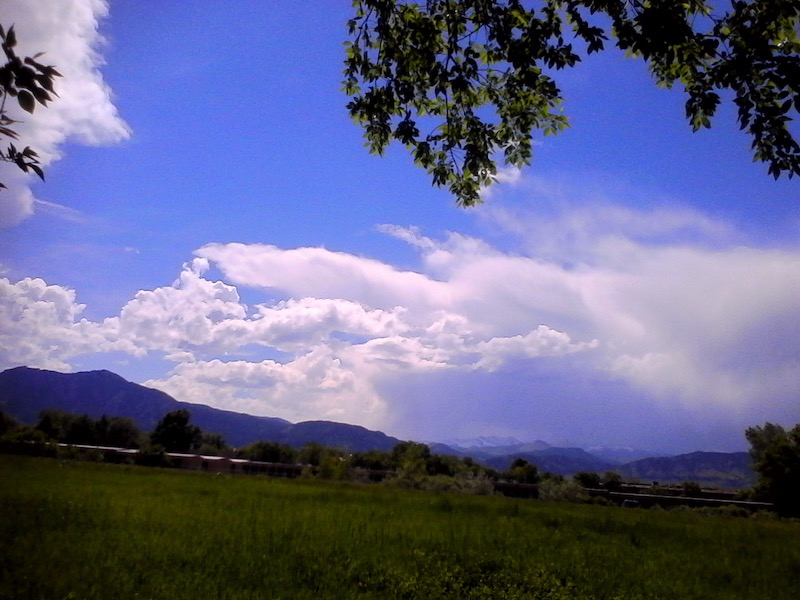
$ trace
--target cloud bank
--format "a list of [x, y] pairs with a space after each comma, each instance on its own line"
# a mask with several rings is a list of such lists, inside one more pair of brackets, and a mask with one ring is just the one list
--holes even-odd
[[[387, 429], [402, 435], [443, 437], [468, 427], [529, 437], [590, 428], [599, 416], [641, 428], [645, 415], [683, 415], [682, 421], [729, 426], [731, 431], [766, 420], [799, 419], [797, 400], [800, 377], [800, 250], [765, 249], [724, 241], [730, 228], [684, 211], [642, 213], [597, 206], [545, 217], [516, 215], [513, 230], [538, 232], [535, 240], [522, 236], [516, 252], [502, 251], [483, 240], [453, 232], [435, 240], [416, 229], [385, 225], [379, 230], [418, 251], [419, 269], [401, 270], [388, 263], [323, 248], [281, 248], [265, 244], [209, 244], [198, 249], [172, 285], [138, 292], [115, 316], [96, 323], [82, 319], [75, 292], [40, 280], [0, 281], [0, 366], [28, 365], [67, 370], [76, 358], [91, 352], [124, 352], [134, 357], [162, 357], [171, 364], [161, 377], [145, 382], [186, 401], [293, 420], [328, 418]], [[704, 240], [668, 242], [672, 230], [691, 230]], [[633, 440], [648, 440], [651, 431], [618, 431]], [[240, 297], [242, 291], [264, 301], [248, 305]], [[729, 438], [708, 439], [708, 444], [724, 445]], [[500, 223], [507, 215], [489, 215]]]
[[[15, 127], [20, 139], [16, 146], [30, 146], [40, 155], [42, 164], [46, 166], [59, 159], [64, 143], [69, 141], [89, 145], [100, 145], [118, 142], [130, 136], [129, 128], [120, 117], [113, 103], [111, 93], [100, 72], [103, 60], [99, 52], [104, 40], [99, 32], [99, 22], [108, 15], [108, 4], [102, 0], [5, 0], [3, 6], [3, 27], [14, 25], [18, 40], [17, 54], [21, 56], [32, 56], [39, 52], [46, 52], [40, 61], [55, 66], [63, 76], [55, 81], [55, 87], [58, 97], [46, 107], [38, 106], [32, 115], [24, 112], [13, 102], [8, 102], [9, 117], [22, 121]], [[33, 214], [38, 204], [49, 205], [58, 204], [58, 198], [45, 202], [36, 199], [30, 188], [34, 176], [25, 174], [14, 166], [0, 161], [0, 180], [9, 188], [0, 192], [0, 227], [12, 227]]]

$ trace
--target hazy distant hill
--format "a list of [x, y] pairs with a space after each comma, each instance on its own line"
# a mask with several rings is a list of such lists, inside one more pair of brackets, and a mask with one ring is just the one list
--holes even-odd
[[499, 440], [501, 445], [494, 446], [486, 442], [491, 438], [476, 438], [478, 444], [472, 445], [473, 440], [461, 440], [450, 445], [438, 444], [431, 445], [432, 452], [462, 456], [470, 456], [479, 463], [502, 471], [508, 469], [511, 462], [517, 458], [522, 458], [537, 466], [539, 470], [564, 475], [569, 475], [581, 471], [597, 471], [601, 472], [612, 469], [614, 464], [579, 448], [555, 447], [543, 441], [522, 442], [508, 438]]
[[206, 432], [221, 433], [232, 446], [242, 446], [257, 440], [276, 441], [298, 446], [311, 441], [358, 451], [374, 449], [389, 450], [400, 441], [381, 432], [352, 425], [323, 421], [313, 421], [295, 424], [279, 418], [259, 417], [212, 408], [208, 406], [180, 402], [163, 392], [132, 383], [109, 371], [93, 371], [68, 374], [19, 366], [0, 373], [0, 408], [23, 423], [34, 424], [41, 409], [52, 408], [98, 418], [103, 415], [128, 417], [133, 419], [142, 430], [151, 431], [167, 412], [183, 408], [190, 411], [193, 423]]
[[525, 443], [513, 437], [502, 436], [478, 436], [478, 437], [443, 440], [442, 443], [459, 450], [488, 448], [491, 449], [503, 447], [516, 447]]
[[524, 452], [518, 452], [486, 458], [480, 461], [484, 464], [500, 470], [508, 469], [511, 462], [517, 458], [522, 458], [537, 466], [540, 472], [549, 472], [562, 475], [570, 475], [582, 471], [597, 472], [601, 473], [613, 469], [614, 465], [579, 448], [569, 448], [549, 447], [539, 450]]
[[510, 444], [504, 443], [500, 445], [491, 445], [485, 444], [473, 446], [467, 445], [457, 445], [453, 447], [460, 452], [468, 454], [476, 458], [487, 459], [493, 457], [501, 457], [526, 453], [546, 453], [554, 447], [543, 441], [538, 440], [531, 442], [518, 442]]
[[591, 454], [616, 465], [620, 465], [647, 458], [652, 458], [660, 455], [655, 452], [636, 448], [599, 446], [585, 449]]
[[482, 445], [478, 446], [463, 446], [434, 443], [429, 445], [432, 453], [460, 456], [469, 456], [479, 463], [501, 471], [507, 470], [514, 459], [522, 458], [535, 465], [542, 472], [549, 472], [562, 475], [570, 475], [582, 471], [602, 472], [613, 469], [615, 465], [608, 461], [593, 455], [579, 448], [555, 447], [541, 441], [518, 443], [509, 445], [495, 446]]
[[747, 452], [729, 453], [707, 452], [694, 452], [687, 454], [664, 458], [648, 458], [632, 462], [615, 468], [625, 479], [638, 479], [644, 482], [657, 481], [661, 483], [679, 483], [687, 480], [714, 486], [728, 488], [743, 488], [750, 487], [755, 483], [756, 477], [751, 465], [751, 460]]
[[633, 454], [643, 452], [638, 450], [609, 451], [603, 456], [577, 448], [566, 448], [550, 446], [543, 442], [495, 447], [484, 446], [474, 447], [454, 447], [438, 444], [431, 446], [432, 451], [443, 454], [453, 454], [461, 456], [472, 456], [477, 462], [499, 470], [506, 470], [514, 459], [522, 458], [537, 466], [540, 472], [548, 472], [568, 476], [583, 471], [602, 473], [615, 470], [626, 479], [637, 479], [644, 482], [677, 483], [692, 481], [715, 487], [738, 489], [750, 487], [755, 483], [756, 476], [752, 470], [749, 456], [746, 452], [732, 453], [697, 452], [675, 456], [639, 459], [621, 464], [617, 461], [628, 452]]

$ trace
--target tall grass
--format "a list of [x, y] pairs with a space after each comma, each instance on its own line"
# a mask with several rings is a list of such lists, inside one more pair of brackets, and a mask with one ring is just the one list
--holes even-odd
[[800, 598], [800, 524], [671, 512], [415, 492], [376, 486], [216, 475], [0, 455], [0, 598], [204, 598], [661, 598]]

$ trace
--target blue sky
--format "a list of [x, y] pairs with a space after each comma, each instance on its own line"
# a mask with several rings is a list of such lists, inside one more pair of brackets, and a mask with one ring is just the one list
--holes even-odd
[[76, 0], [31, 3], [14, 0], [0, 8], [0, 23], [16, 23], [22, 53], [46, 50], [45, 60], [60, 68], [59, 101], [25, 118], [21, 131], [46, 159], [46, 183], [34, 182], [0, 164], [8, 189], [0, 197], [0, 368], [25, 365], [69, 371], [105, 368], [188, 401], [297, 421], [322, 418], [360, 424], [404, 438], [435, 440], [499, 434], [560, 444], [631, 446], [667, 452], [744, 449], [744, 428], [769, 420], [791, 426], [800, 420], [800, 189], [796, 180], [773, 180], [750, 156], [748, 139], [737, 130], [733, 109], [721, 109], [712, 130], [693, 134], [684, 119], [682, 92], [655, 88], [644, 66], [610, 51], [559, 77], [572, 127], [557, 137], [536, 137], [534, 163], [521, 171], [507, 170], [476, 209], [459, 209], [447, 191], [436, 189], [400, 146], [381, 158], [367, 154], [359, 129], [348, 119], [340, 86], [349, 2], [163, 2]]

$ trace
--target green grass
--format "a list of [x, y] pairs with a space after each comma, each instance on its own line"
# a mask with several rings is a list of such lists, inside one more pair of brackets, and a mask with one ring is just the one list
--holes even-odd
[[800, 598], [800, 525], [794, 522], [757, 520], [679, 512], [666, 512], [406, 491], [382, 486], [362, 486], [305, 480], [287, 481], [256, 477], [238, 477], [0, 455], [0, 598], [157, 598], [162, 599], [263, 598], [704, 598]]

